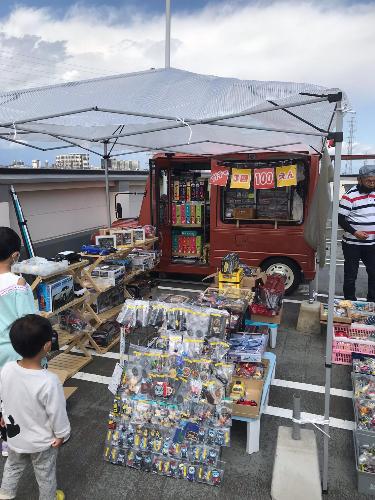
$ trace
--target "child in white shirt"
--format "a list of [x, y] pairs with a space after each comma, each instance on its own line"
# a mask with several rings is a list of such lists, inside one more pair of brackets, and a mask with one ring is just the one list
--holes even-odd
[[5, 425], [8, 439], [9, 456], [5, 465], [0, 492], [0, 499], [8, 500], [16, 497], [18, 483], [27, 464], [32, 462], [40, 493], [40, 500], [59, 500], [64, 498], [64, 493], [56, 489], [56, 466], [57, 450], [70, 435], [70, 425], [66, 411], [66, 404], [62, 387], [56, 375], [41, 368], [41, 361], [51, 349], [52, 329], [50, 322], [42, 317], [30, 314], [15, 321], [10, 330], [10, 339], [15, 350], [23, 359], [16, 361], [11, 361], [4, 366], [0, 374], [0, 392], [3, 408], [1, 426]]

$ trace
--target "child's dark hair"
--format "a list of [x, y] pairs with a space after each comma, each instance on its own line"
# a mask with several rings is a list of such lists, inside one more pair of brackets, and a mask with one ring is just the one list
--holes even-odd
[[17, 233], [12, 229], [8, 227], [0, 227], [0, 261], [3, 261], [9, 258], [12, 254], [16, 252], [20, 252], [21, 246], [21, 240]]
[[10, 340], [15, 351], [24, 358], [33, 358], [39, 353], [47, 342], [52, 340], [53, 331], [52, 326], [49, 320], [41, 316], [33, 314], [30, 314], [16, 320], [12, 325], [10, 331]]

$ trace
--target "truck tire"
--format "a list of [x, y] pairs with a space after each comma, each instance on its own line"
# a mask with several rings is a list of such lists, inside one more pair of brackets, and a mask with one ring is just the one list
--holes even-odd
[[286, 275], [285, 290], [286, 295], [289, 295], [295, 291], [298, 287], [301, 282], [301, 271], [297, 263], [291, 259], [284, 257], [276, 257], [268, 259], [261, 264], [261, 269], [268, 274], [274, 273], [278, 273]]

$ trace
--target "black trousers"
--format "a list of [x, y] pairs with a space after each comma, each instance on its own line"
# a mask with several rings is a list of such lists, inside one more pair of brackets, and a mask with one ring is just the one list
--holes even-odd
[[356, 300], [355, 284], [358, 272], [360, 260], [364, 263], [368, 276], [368, 289], [367, 300], [375, 303], [375, 245], [357, 244], [359, 245], [348, 244], [342, 241], [342, 247], [345, 261], [344, 266], [344, 282], [343, 291], [345, 299], [350, 300]]

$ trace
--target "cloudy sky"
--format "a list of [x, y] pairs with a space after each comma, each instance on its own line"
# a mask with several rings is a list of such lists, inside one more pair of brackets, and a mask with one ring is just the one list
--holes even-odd
[[[310, 82], [329, 87], [340, 87], [346, 92], [356, 113], [356, 139], [355, 152], [375, 152], [375, 1], [323, 0], [296, 1], [206, 0], [173, 0], [171, 66], [196, 72], [247, 79]], [[23, 0], [0, 2], [0, 90], [29, 87], [164, 66], [164, 0], [90, 0], [79, 2], [72, 0]], [[36, 153], [8, 147], [0, 151], [0, 163], [6, 163], [16, 158], [31, 159]]]

